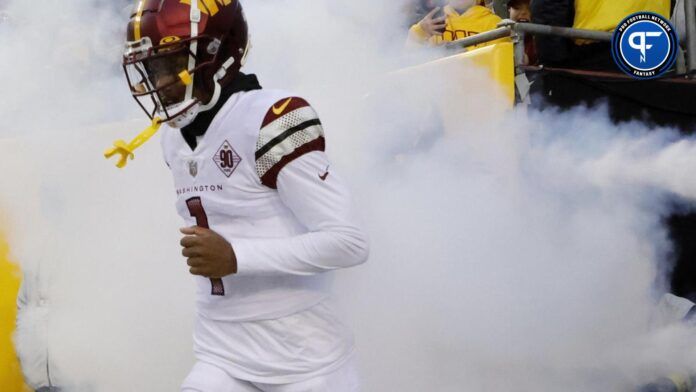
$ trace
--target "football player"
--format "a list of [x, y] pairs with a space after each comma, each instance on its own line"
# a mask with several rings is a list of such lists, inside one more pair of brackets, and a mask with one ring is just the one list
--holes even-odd
[[180, 244], [189, 269], [197, 281], [197, 292], [194, 349], [197, 362], [181, 387], [185, 392], [279, 391], [359, 391], [352, 334], [334, 313], [327, 291], [330, 271], [362, 264], [368, 257], [368, 239], [355, 221], [348, 191], [325, 154], [325, 137], [321, 121], [312, 106], [300, 96], [286, 91], [262, 89], [256, 77], [239, 72], [249, 48], [247, 23], [238, 0], [140, 0], [134, 9], [128, 27], [124, 66], [132, 94], [151, 119], [163, 122], [162, 146], [164, 158], [173, 175], [177, 196], [176, 209], [187, 224]]

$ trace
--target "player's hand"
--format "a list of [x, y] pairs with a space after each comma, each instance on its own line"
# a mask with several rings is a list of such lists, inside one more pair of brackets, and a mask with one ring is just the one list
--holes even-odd
[[237, 260], [233, 249], [230, 243], [217, 233], [209, 229], [194, 226], [193, 227], [179, 229], [185, 235], [180, 242], [182, 248], [182, 255], [186, 258], [191, 274], [211, 278], [220, 278], [237, 272]]
[[434, 18], [434, 15], [442, 8], [438, 7], [428, 13], [419, 23], [420, 26], [423, 30], [428, 36], [441, 35], [446, 26], [446, 18], [445, 16]]

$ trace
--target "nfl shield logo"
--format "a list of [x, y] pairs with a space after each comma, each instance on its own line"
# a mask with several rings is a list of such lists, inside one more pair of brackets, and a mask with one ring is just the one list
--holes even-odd
[[197, 162], [192, 160], [188, 162], [189, 172], [192, 177], [196, 177], [196, 176], [198, 172], [198, 167]]

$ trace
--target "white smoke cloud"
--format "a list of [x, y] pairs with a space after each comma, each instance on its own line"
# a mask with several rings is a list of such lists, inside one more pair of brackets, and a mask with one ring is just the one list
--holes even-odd
[[[696, 197], [694, 140], [681, 140], [670, 130], [649, 131], [638, 123], [612, 126], [603, 110], [578, 109], [567, 113], [504, 112], [504, 105], [483, 72], [468, 63], [449, 67], [447, 75], [426, 69], [405, 74], [392, 71], [428, 58], [432, 52], [401, 57], [404, 38], [399, 2], [275, 1], [245, 2], [254, 45], [246, 71], [258, 73], [264, 87], [291, 89], [305, 96], [318, 110], [328, 133], [328, 153], [350, 181], [372, 240], [372, 258], [366, 266], [339, 273], [335, 289], [355, 330], [367, 391], [557, 391], [620, 390], [664, 374], [693, 368], [696, 342], [691, 331], [676, 326], [655, 331], [648, 328], [656, 297], [663, 291], [669, 242], [661, 223], [673, 194], [686, 198]], [[193, 290], [180, 256], [171, 182], [154, 143], [144, 147], [125, 171], [117, 171], [99, 155], [112, 139], [134, 135], [141, 123], [96, 126], [139, 116], [119, 72], [119, 47], [126, 19], [112, 3], [76, 0], [37, 4], [15, 0], [6, 7], [12, 23], [0, 25], [0, 83], [14, 93], [1, 96], [0, 112], [10, 126], [0, 129], [3, 162], [14, 175], [0, 184], [0, 209], [11, 225], [10, 242], [27, 275], [41, 275], [39, 292], [48, 296], [49, 321], [46, 338], [56, 368], [55, 381], [78, 391], [174, 391], [192, 363], [190, 328]], [[17, 337], [21, 353], [28, 353], [38, 345], [31, 335]], [[27, 315], [30, 321], [45, 307]]]
[[12, 0], [4, 7], [7, 17], [0, 25], [0, 80], [3, 86], [3, 93], [0, 99], [4, 117], [13, 121], [2, 129], [3, 136], [13, 136], [48, 129], [74, 128], [98, 122], [122, 121], [125, 115], [138, 113], [130, 104], [128, 90], [123, 88], [122, 77], [118, 74], [127, 18], [123, 8], [128, 2], [94, 1], [81, 0], [73, 1], [51, 1], [38, 3]]

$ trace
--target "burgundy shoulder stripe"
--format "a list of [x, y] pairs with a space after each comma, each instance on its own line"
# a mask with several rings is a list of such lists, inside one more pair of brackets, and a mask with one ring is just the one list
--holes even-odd
[[309, 103], [302, 98], [296, 97], [289, 97], [280, 100], [273, 105], [268, 111], [266, 115], [262, 124], [262, 128], [266, 126], [277, 119], [290, 112], [297, 109], [304, 107], [310, 106]]
[[285, 156], [269, 170], [265, 173], [261, 179], [261, 182], [265, 185], [273, 189], [277, 189], [277, 178], [282, 168], [294, 160], [305, 154], [314, 151], [325, 151], [325, 138], [321, 136], [311, 141], [296, 149], [291, 153]]

